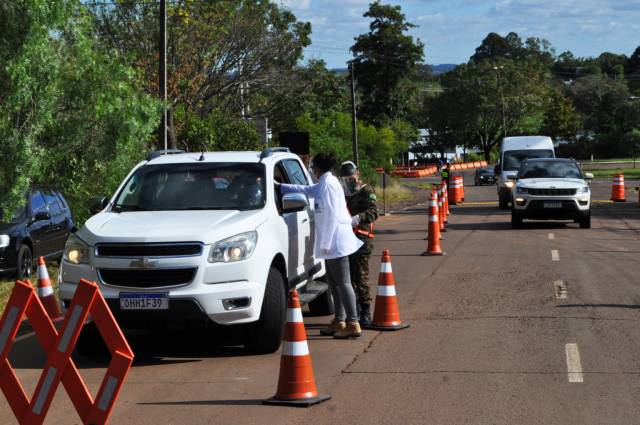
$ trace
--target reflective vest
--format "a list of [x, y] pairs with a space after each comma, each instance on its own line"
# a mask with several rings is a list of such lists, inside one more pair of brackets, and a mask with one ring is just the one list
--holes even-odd
[[370, 228], [367, 230], [358, 228], [357, 226], [354, 230], [355, 234], [360, 234], [372, 239], [375, 237], [374, 234], [374, 223], [370, 223], [368, 227]]

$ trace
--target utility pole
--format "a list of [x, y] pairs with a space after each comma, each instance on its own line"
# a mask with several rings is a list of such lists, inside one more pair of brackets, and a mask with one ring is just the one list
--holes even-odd
[[352, 143], [353, 155], [354, 163], [358, 166], [359, 159], [358, 150], [357, 122], [356, 107], [356, 89], [355, 84], [354, 65], [354, 61], [349, 61], [348, 63], [350, 72], [351, 90], [351, 98], [352, 120]]
[[163, 104], [163, 112], [159, 132], [159, 146], [165, 150], [165, 153], [168, 149], [167, 130], [167, 111], [166, 107], [167, 97], [167, 85], [166, 58], [167, 36], [166, 25], [167, 21], [166, 8], [166, 0], [160, 0], [159, 26], [160, 30], [159, 51], [159, 96]]

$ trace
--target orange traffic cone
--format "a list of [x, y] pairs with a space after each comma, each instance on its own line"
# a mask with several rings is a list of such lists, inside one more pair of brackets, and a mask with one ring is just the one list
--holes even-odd
[[448, 186], [446, 182], [447, 181], [443, 182], [444, 196], [445, 219], [445, 223], [448, 223], [448, 219], [446, 217], [450, 215], [449, 204]]
[[277, 392], [275, 396], [268, 400], [264, 400], [262, 404], [307, 407], [330, 399], [329, 395], [319, 395], [316, 386], [311, 358], [308, 347], [305, 329], [302, 316], [300, 301], [297, 290], [293, 289], [289, 294], [287, 313], [287, 320], [284, 333], [280, 370]]
[[427, 250], [420, 255], [425, 256], [430, 255], [443, 255], [443, 253], [440, 244], [440, 229], [438, 209], [438, 205], [436, 199], [437, 194], [434, 189], [432, 193], [429, 204], [429, 217]]
[[611, 200], [615, 202], [624, 202], [626, 201], [625, 197], [625, 193], [624, 174], [617, 174], [613, 176], [612, 195]]
[[39, 298], [46, 310], [52, 320], [55, 321], [62, 320], [64, 317], [61, 311], [53, 290], [52, 285], [45, 262], [43, 257], [39, 257], [37, 273], [38, 285], [37, 293]]
[[447, 230], [445, 225], [446, 221], [446, 214], [444, 206], [444, 191], [442, 183], [437, 189], [438, 203], [439, 222], [440, 226], [440, 232], [446, 232]]
[[395, 284], [392, 269], [390, 251], [386, 249], [383, 253], [381, 266], [378, 285], [378, 290], [375, 303], [374, 315], [372, 323], [363, 328], [367, 329], [385, 331], [394, 331], [404, 329], [411, 325], [402, 323], [400, 317], [395, 288]]

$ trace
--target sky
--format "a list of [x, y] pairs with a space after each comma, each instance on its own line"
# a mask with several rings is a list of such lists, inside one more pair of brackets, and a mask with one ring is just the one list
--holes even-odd
[[[550, 41], [558, 54], [568, 50], [581, 57], [597, 56], [606, 51], [631, 55], [640, 44], [640, 0], [501, 0], [497, 1], [469, 0], [382, 0], [386, 4], [400, 5], [409, 22], [418, 25], [409, 32], [425, 44], [425, 59], [428, 64], [457, 63], [467, 62], [488, 32], [496, 32], [503, 36], [512, 31], [517, 32], [523, 40], [531, 36], [545, 38]], [[368, 32], [369, 21], [362, 16], [372, 0], [275, 0], [295, 13], [297, 19], [312, 22], [312, 45], [305, 50], [305, 59], [324, 59], [329, 68], [343, 68], [350, 57], [349, 50], [356, 36]]]

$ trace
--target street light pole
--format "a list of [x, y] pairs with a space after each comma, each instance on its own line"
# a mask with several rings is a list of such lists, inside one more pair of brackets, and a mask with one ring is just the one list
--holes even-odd
[[348, 64], [350, 73], [351, 93], [352, 124], [352, 143], [353, 155], [354, 163], [358, 166], [359, 159], [358, 150], [357, 119], [356, 110], [356, 93], [355, 82], [354, 65], [354, 61], [349, 61]]
[[504, 68], [502, 65], [500, 66], [494, 66], [493, 68], [497, 73], [497, 77], [498, 85], [500, 92], [501, 96], [502, 112], [502, 120], [503, 134], [503, 138], [507, 138], [506, 124], [505, 105], [504, 101], [504, 97], [502, 85], [500, 79], [500, 70]]
[[160, 28], [159, 53], [159, 96], [163, 104], [163, 110], [159, 133], [159, 145], [163, 148], [166, 154], [168, 148], [167, 131], [167, 111], [166, 107], [167, 97], [167, 86], [166, 82], [167, 78], [166, 67], [166, 58], [167, 36], [166, 26], [167, 22], [166, 15], [166, 0], [160, 0], [159, 26]]

